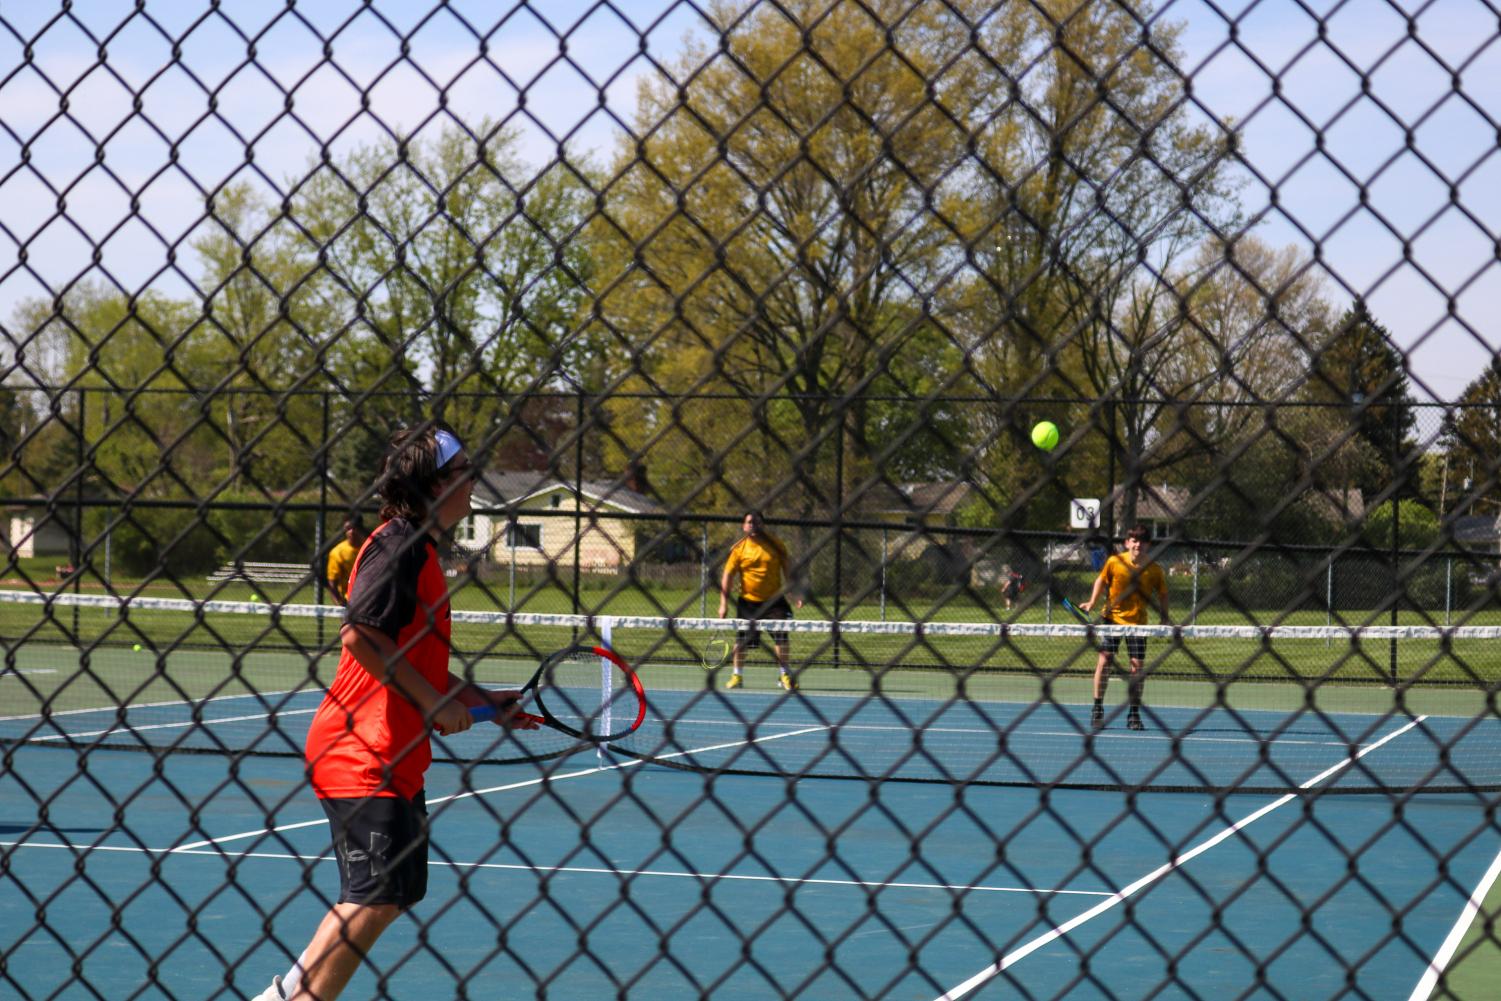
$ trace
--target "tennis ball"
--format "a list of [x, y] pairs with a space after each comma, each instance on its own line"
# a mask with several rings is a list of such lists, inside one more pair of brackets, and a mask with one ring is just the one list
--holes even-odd
[[139, 652], [143, 649], [141, 644], [138, 643], [133, 645], [132, 650], [135, 652]]
[[1058, 426], [1050, 421], [1041, 421], [1035, 425], [1031, 432], [1031, 440], [1036, 447], [1045, 451], [1052, 451], [1060, 441], [1060, 434]]
[[253, 602], [260, 602], [262, 599], [258, 594], [252, 593], [249, 599]]

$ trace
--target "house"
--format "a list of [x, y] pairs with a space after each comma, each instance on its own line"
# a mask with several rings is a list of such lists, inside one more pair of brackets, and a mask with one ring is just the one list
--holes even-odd
[[1501, 517], [1482, 515], [1472, 515], [1454, 518], [1450, 525], [1453, 541], [1466, 549], [1484, 552], [1501, 552]]
[[[1192, 514], [1189, 505], [1192, 494], [1187, 488], [1161, 484], [1155, 485], [1143, 484], [1137, 496], [1135, 523], [1145, 526], [1150, 530], [1152, 538], [1158, 538], [1173, 534]], [[1117, 535], [1133, 526], [1125, 524], [1124, 513], [1124, 498], [1118, 495], [1115, 501], [1115, 523]]]
[[584, 480], [579, 485], [545, 471], [493, 471], [484, 473], [476, 483], [471, 504], [476, 512], [455, 529], [455, 542], [472, 552], [487, 552], [492, 560], [522, 566], [573, 565], [577, 540], [579, 564], [583, 569], [597, 571], [617, 570], [635, 560], [636, 541], [641, 522], [621, 515], [666, 515], [665, 509], [647, 496], [612, 482]]
[[928, 566], [928, 576], [941, 581], [968, 580], [972, 571], [973, 545], [951, 537], [941, 529], [957, 525], [959, 512], [972, 495], [974, 488], [968, 481], [957, 480], [907, 483], [893, 485], [881, 482], [854, 500], [854, 506], [863, 514], [894, 526], [883, 542], [883, 559], [920, 561]]
[[8, 510], [7, 544], [17, 558], [28, 558], [36, 556], [65, 556], [71, 552], [73, 533], [71, 520], [74, 516], [72, 512], [59, 511], [50, 515], [37, 507], [13, 506]]

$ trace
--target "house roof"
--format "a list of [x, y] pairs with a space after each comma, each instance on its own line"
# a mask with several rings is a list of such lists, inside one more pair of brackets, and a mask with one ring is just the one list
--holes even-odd
[[[523, 506], [532, 499], [561, 490], [573, 494], [575, 481], [560, 478], [547, 471], [485, 471], [476, 482], [474, 493], [478, 508]], [[636, 514], [665, 514], [665, 509], [651, 498], [611, 481], [583, 480], [578, 486], [582, 498], [590, 508], [609, 508]]]
[[[1192, 493], [1186, 488], [1159, 484], [1143, 486], [1138, 495], [1136, 516], [1139, 521], [1178, 521], [1193, 513], [1187, 506]], [[1116, 500], [1117, 520], [1124, 506], [1124, 497]]]
[[1501, 538], [1501, 518], [1494, 516], [1471, 515], [1453, 519], [1451, 526], [1452, 536], [1455, 541], [1462, 544], [1493, 544]]
[[966, 501], [972, 490], [972, 485], [963, 480], [895, 484], [880, 483], [869, 489], [859, 504], [861, 508], [883, 514], [946, 516], [951, 514]]

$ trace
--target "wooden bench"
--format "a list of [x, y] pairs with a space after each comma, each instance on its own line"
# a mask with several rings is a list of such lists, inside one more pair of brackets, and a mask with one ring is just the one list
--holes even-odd
[[302, 583], [308, 581], [311, 575], [310, 567], [304, 564], [265, 562], [250, 562], [246, 561], [224, 565], [206, 578], [211, 584], [233, 580], [239, 580], [257, 584], [262, 583]]

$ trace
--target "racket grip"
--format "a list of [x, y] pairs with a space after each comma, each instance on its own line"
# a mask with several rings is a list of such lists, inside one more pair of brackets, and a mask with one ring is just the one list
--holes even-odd
[[491, 705], [469, 707], [472, 718], [476, 721], [489, 721], [494, 719], [497, 712], [496, 706]]

